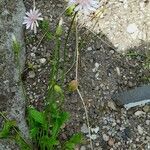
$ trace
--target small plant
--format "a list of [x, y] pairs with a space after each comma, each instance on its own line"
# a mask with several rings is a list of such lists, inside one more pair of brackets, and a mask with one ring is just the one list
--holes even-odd
[[[91, 149], [93, 150], [89, 120], [88, 113], [86, 106], [78, 87], [79, 86], [78, 79], [78, 72], [79, 50], [79, 46], [83, 46], [83, 41], [79, 42], [78, 31], [77, 25], [75, 22], [79, 13], [84, 14], [82, 15], [87, 15], [94, 12], [99, 6], [99, 2], [95, 0], [87, 1], [82, 1], [74, 0], [76, 1], [69, 0], [68, 4], [68, 8], [66, 9], [66, 13], [68, 16], [72, 16], [72, 21], [69, 28], [64, 45], [63, 51], [63, 65], [60, 64], [60, 56], [62, 49], [61, 37], [63, 34], [62, 24], [63, 22], [62, 17], [60, 20], [56, 29], [55, 33], [50, 32], [50, 26], [47, 20], [45, 20], [41, 17], [41, 13], [35, 7], [35, 0], [33, 9], [26, 13], [23, 24], [25, 24], [27, 29], [33, 30], [35, 35], [37, 32], [37, 27], [40, 27], [41, 31], [43, 35], [36, 48], [40, 45], [43, 40], [48, 41], [52, 41], [55, 45], [52, 55], [51, 64], [51, 69], [49, 82], [47, 96], [45, 100], [45, 106], [41, 112], [37, 108], [31, 107], [27, 107], [27, 122], [29, 126], [29, 132], [30, 138], [32, 142], [28, 143], [24, 138], [20, 132], [17, 126], [15, 121], [8, 120], [4, 113], [0, 113], [0, 114], [5, 120], [5, 122], [2, 130], [0, 133], [0, 138], [13, 138], [18, 144], [22, 150], [54, 150], [58, 149], [63, 150], [74, 150], [77, 144], [81, 143], [83, 138], [82, 134], [78, 133], [73, 135], [65, 141], [60, 141], [60, 137], [61, 133], [67, 122], [70, 118], [70, 116], [68, 112], [63, 111], [63, 103], [65, 98], [63, 89], [65, 76], [67, 71], [66, 70], [67, 45], [70, 33], [72, 29], [73, 25], [75, 25], [76, 45], [75, 50], [76, 54], [76, 58], [75, 62], [76, 66], [75, 71], [75, 79], [70, 82], [68, 88], [69, 92], [77, 91], [78, 94], [82, 102], [85, 112], [86, 118], [86, 122], [89, 130], [90, 144]], [[20, 44], [14, 38], [12, 47], [19, 70], [20, 77], [19, 79], [23, 89], [23, 86], [21, 76], [19, 60]], [[28, 62], [28, 69], [34, 70], [34, 68], [32, 63]], [[63, 81], [60, 82], [62, 83], [58, 83], [58, 79]], [[60, 68], [63, 69], [61, 73], [59, 71]], [[38, 21], [42, 21], [39, 23], [38, 25]]]
[[[64, 98], [64, 94], [63, 90], [59, 84], [57, 83], [60, 54], [60, 43], [61, 45], [60, 36], [61, 36], [63, 31], [61, 26], [62, 24], [62, 19], [59, 23], [56, 29], [56, 31], [53, 35], [49, 30], [50, 30], [48, 22], [44, 20], [40, 25], [43, 35], [42, 39], [40, 42], [44, 39], [48, 40], [54, 40], [56, 46], [55, 47], [53, 51], [52, 59], [51, 64], [51, 75], [49, 83], [47, 96], [45, 100], [45, 105], [44, 110], [40, 111], [33, 107], [27, 107], [27, 122], [29, 126], [29, 133], [30, 137], [29, 138], [33, 141], [30, 143], [28, 143], [21, 134], [19, 130], [15, 121], [9, 120], [8, 120], [4, 114], [5, 113], [1, 113], [1, 115], [5, 120], [5, 122], [2, 130], [0, 133], [0, 138], [12, 138], [17, 142], [21, 149], [22, 150], [32, 150], [36, 149], [43, 150], [54, 150], [58, 149], [63, 150], [74, 150], [76, 145], [80, 143], [81, 143], [82, 139], [83, 138], [81, 134], [75, 134], [66, 141], [61, 141], [60, 142], [59, 137], [61, 134], [62, 130], [65, 126], [65, 125], [70, 118], [70, 116], [68, 112], [63, 111], [62, 107], [63, 105]], [[19, 58], [20, 48], [21, 48], [19, 42], [14, 37], [12, 48], [14, 52], [15, 57], [15, 61], [16, 61], [19, 69], [20, 70]], [[31, 70], [33, 67], [31, 63], [29, 63], [28, 66]], [[21, 77], [21, 73], [19, 70], [19, 72]], [[22, 82], [20, 77], [20, 81], [22, 84]]]
[[139, 56], [140, 56], [139, 52], [138, 54], [137, 51], [133, 51], [129, 50], [126, 54], [126, 56], [133, 59], [138, 57]]
[[141, 64], [143, 64], [143, 68], [149, 70], [150, 70], [150, 58], [149, 54], [144, 53], [144, 54], [139, 53], [136, 51], [131, 51], [131, 50], [127, 52], [126, 56], [132, 59], [137, 59], [135, 58], [140, 57], [142, 59], [143, 63]]

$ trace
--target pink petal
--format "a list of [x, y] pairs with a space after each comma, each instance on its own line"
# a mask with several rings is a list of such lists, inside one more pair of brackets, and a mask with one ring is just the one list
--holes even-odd
[[34, 27], [34, 34], [38, 33], [37, 32], [36, 24], [35, 23], [33, 29]]
[[30, 24], [27, 24], [26, 27], [26, 29], [29, 29], [30, 28]]
[[26, 12], [26, 15], [28, 16], [32, 15], [28, 12]]
[[37, 27], [39, 27], [39, 25], [37, 21], [35, 21]]
[[31, 25], [31, 30], [33, 30], [34, 25], [34, 21]]
[[43, 20], [43, 18], [42, 17], [38, 17], [37, 20]]

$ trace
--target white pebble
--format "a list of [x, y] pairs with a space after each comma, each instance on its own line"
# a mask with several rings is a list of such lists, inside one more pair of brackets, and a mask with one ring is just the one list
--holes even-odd
[[150, 120], [146, 120], [146, 125], [150, 125]]
[[87, 50], [90, 51], [92, 50], [92, 47], [88, 47]]
[[109, 140], [109, 136], [108, 136], [105, 134], [103, 134], [103, 139], [104, 141], [108, 141]]
[[85, 146], [81, 146], [80, 150], [86, 150], [86, 147]]
[[81, 126], [81, 132], [84, 133], [88, 133], [89, 132], [88, 128], [86, 124], [83, 124], [82, 128]]
[[95, 68], [98, 69], [99, 65], [96, 61], [95, 66]]
[[97, 139], [97, 135], [96, 134], [92, 134], [90, 137], [88, 133], [87, 137], [89, 137], [93, 140], [96, 140]]
[[138, 31], [137, 25], [134, 23], [133, 24], [129, 24], [127, 28], [127, 32], [131, 34], [136, 32], [137, 31]]
[[139, 134], [141, 134], [142, 135], [144, 131], [143, 132], [143, 128], [139, 125], [138, 126], [138, 130]]
[[30, 53], [31, 57], [35, 57], [35, 53], [31, 53], [31, 55]]
[[97, 133], [98, 133], [99, 129], [99, 127], [95, 127], [97, 128], [91, 128], [91, 131]]
[[146, 113], [142, 111], [137, 111], [133, 114], [135, 114], [135, 116], [145, 115]]
[[45, 58], [41, 58], [40, 61], [41, 64], [43, 64], [47, 61], [46, 60]]

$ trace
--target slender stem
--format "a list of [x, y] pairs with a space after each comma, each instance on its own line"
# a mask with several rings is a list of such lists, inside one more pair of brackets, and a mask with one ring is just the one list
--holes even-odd
[[[89, 120], [88, 112], [86, 106], [86, 105], [82, 96], [79, 89], [77, 87], [77, 92], [82, 102], [85, 112], [86, 120], [88, 128], [89, 135], [90, 139], [90, 144], [91, 150], [95, 150], [93, 148], [93, 145], [91, 137], [91, 132]], [[77, 24], [75, 24], [76, 28], [75, 27], [76, 31], [76, 79], [75, 77], [76, 81], [78, 81], [78, 71], [79, 57], [79, 44], [78, 31]]]
[[35, 8], [35, 0], [33, 0], [33, 8]]
[[56, 63], [57, 77], [58, 79], [58, 71], [60, 58], [60, 44], [61, 46], [59, 37], [56, 37], [56, 53], [57, 51], [56, 56], [56, 62], [58, 63]]
[[69, 28], [65, 42], [64, 47], [64, 57], [63, 70], [63, 76], [62, 81], [64, 81], [65, 76], [65, 72], [66, 68], [65, 70], [66, 58], [66, 54], [67, 50], [66, 52], [67, 46], [67, 45], [70, 33], [74, 22], [75, 18], [77, 14], [77, 11], [74, 15]]
[[86, 105], [82, 96], [78, 88], [77, 91], [81, 100], [82, 100], [82, 102], [85, 112], [86, 120], [88, 128], [89, 135], [90, 139], [90, 142], [91, 150], [95, 150], [93, 148], [93, 145], [91, 137], [91, 130], [89, 120], [88, 112], [86, 106]]
[[[78, 80], [78, 70], [79, 56], [79, 45], [78, 32], [77, 23], [76, 26], [76, 33], [75, 31], [76, 35], [76, 75], [75, 78], [77, 82]], [[77, 20], [76, 19], [76, 21], [77, 21]]]
[[48, 32], [48, 31], [44, 33], [42, 37], [38, 43], [36, 47], [37, 50], [38, 48], [46, 35]]

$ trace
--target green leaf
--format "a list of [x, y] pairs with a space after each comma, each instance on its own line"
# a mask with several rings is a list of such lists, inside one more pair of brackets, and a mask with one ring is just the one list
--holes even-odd
[[76, 144], [78, 144], [82, 141], [83, 135], [80, 133], [76, 134], [75, 134], [71, 137], [70, 141]]
[[6, 123], [5, 121], [2, 131], [0, 133], [0, 138], [5, 138], [9, 136], [11, 128], [15, 126], [16, 125], [16, 121], [7, 121]]
[[46, 34], [46, 38], [47, 40], [51, 40], [53, 37], [53, 36], [51, 32], [47, 32]]
[[57, 117], [56, 120], [53, 125], [52, 134], [53, 137], [56, 137], [59, 132], [61, 128], [64, 124], [65, 123], [68, 121], [70, 116], [68, 112], [60, 112], [59, 117], [58, 115], [58, 119]]
[[27, 143], [26, 144], [24, 140], [23, 142], [23, 139], [17, 134], [15, 138], [15, 140], [19, 146], [21, 150], [32, 150], [28, 144]]
[[64, 149], [67, 150], [74, 150], [76, 145], [81, 143], [83, 138], [82, 134], [78, 134], [80, 133], [74, 135], [70, 138], [71, 139], [64, 144]]
[[18, 41], [17, 41], [15, 36], [13, 34], [12, 41], [13, 39], [13, 43], [12, 47], [15, 55], [18, 56], [18, 55], [20, 51], [21, 47]]
[[29, 108], [28, 111], [29, 117], [33, 118], [35, 122], [39, 123], [43, 125], [46, 123], [45, 117], [43, 112], [40, 112], [33, 108]]
[[50, 27], [48, 20], [43, 20], [40, 25], [40, 28], [45, 32], [49, 31]]
[[57, 36], [61, 36], [63, 32], [61, 25], [60, 27], [59, 25], [56, 29], [56, 34]]
[[41, 146], [43, 147], [43, 145], [45, 149], [45, 147], [51, 149], [52, 149], [53, 146], [59, 145], [59, 141], [57, 140], [55, 139], [57, 138], [49, 138], [48, 136], [44, 136], [39, 140], [41, 141], [39, 141]]
[[35, 139], [37, 134], [39, 133], [39, 128], [35, 127], [31, 129], [30, 132], [30, 136]]
[[71, 16], [72, 15], [74, 11], [75, 5], [70, 6], [66, 11], [66, 14], [67, 16]]
[[61, 94], [63, 94], [63, 90], [62, 89], [59, 85], [55, 85], [54, 88], [55, 92]]
[[70, 116], [68, 112], [61, 112], [60, 115], [59, 121], [59, 125], [60, 127], [69, 120]]
[[65, 147], [64, 149], [67, 150], [74, 150], [75, 146], [75, 144], [70, 142], [71, 143], [68, 142]]

